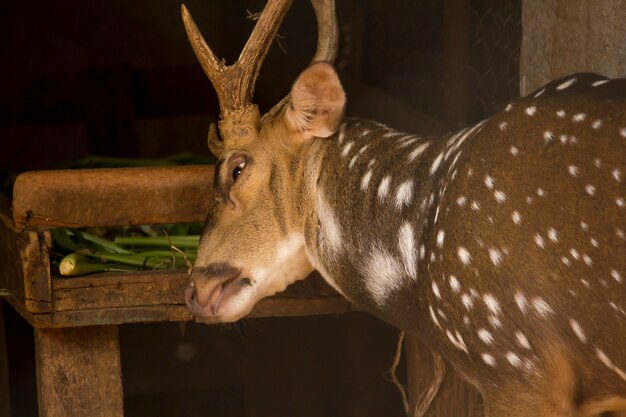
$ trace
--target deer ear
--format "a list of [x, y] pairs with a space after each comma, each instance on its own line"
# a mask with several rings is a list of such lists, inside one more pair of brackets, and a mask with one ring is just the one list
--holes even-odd
[[345, 94], [338, 77], [332, 66], [326, 63], [321, 62], [312, 65], [301, 73], [292, 88], [284, 116], [288, 127], [294, 131], [301, 133], [307, 138], [316, 137], [328, 137], [336, 131], [342, 118], [346, 100]]

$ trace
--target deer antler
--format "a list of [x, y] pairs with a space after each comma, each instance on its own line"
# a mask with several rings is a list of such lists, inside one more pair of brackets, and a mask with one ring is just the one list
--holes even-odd
[[[186, 7], [182, 5], [182, 16], [190, 43], [204, 71], [212, 83], [217, 93], [220, 107], [220, 131], [225, 139], [240, 136], [245, 129], [238, 128], [236, 135], [233, 131], [234, 126], [246, 125], [257, 129], [259, 121], [258, 107], [251, 102], [254, 85], [262, 63], [277, 32], [279, 26], [293, 0], [269, 0], [262, 13], [252, 33], [235, 64], [227, 66], [217, 58], [206, 43]], [[333, 62], [337, 51], [338, 36], [334, 0], [311, 0], [318, 24], [318, 43], [313, 62], [320, 61]], [[219, 155], [223, 149], [223, 142], [219, 139], [214, 125], [209, 128], [209, 148], [214, 155]], [[282, 108], [289, 97], [286, 97], [267, 113], [265, 117], [273, 115]]]

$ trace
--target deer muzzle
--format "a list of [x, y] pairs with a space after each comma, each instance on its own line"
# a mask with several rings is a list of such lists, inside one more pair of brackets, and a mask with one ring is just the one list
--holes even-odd
[[193, 314], [199, 317], [206, 318], [211, 317], [215, 318], [219, 317], [219, 309], [221, 304], [239, 292], [241, 289], [250, 280], [241, 277], [241, 269], [237, 268], [225, 263], [215, 263], [207, 266], [198, 267], [194, 267], [192, 271], [189, 283], [185, 291], [185, 300], [188, 307]]

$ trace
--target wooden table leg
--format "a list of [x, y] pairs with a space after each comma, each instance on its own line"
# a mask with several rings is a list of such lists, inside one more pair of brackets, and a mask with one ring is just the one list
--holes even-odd
[[2, 299], [0, 299], [0, 416], [11, 416], [10, 390], [9, 387], [9, 373], [7, 349], [7, 342], [5, 329], [4, 312], [4, 303]]
[[[445, 377], [438, 394], [433, 401], [426, 415], [430, 417], [446, 417], [450, 416], [465, 417], [476, 417], [482, 415], [482, 401], [480, 395], [476, 389], [462, 379], [448, 362], [444, 361], [446, 366]], [[405, 344], [407, 355], [407, 369], [410, 410], [409, 416], [414, 416], [417, 403], [421, 395], [432, 383], [434, 375], [433, 357], [429, 348], [418, 341], [415, 337], [407, 336]]]
[[123, 398], [118, 333], [118, 326], [99, 326], [56, 329], [35, 329], [35, 340], [39, 410], [39, 417], [123, 417]]

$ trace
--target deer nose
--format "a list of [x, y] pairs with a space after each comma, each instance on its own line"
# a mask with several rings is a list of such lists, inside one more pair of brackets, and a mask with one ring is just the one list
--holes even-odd
[[240, 274], [241, 270], [227, 263], [214, 263], [207, 266], [194, 267], [192, 270], [189, 283], [185, 293], [186, 302], [190, 309], [194, 310], [194, 305], [203, 308], [209, 305], [216, 294], [219, 295], [221, 289], [224, 283], [228, 282], [236, 278]]

